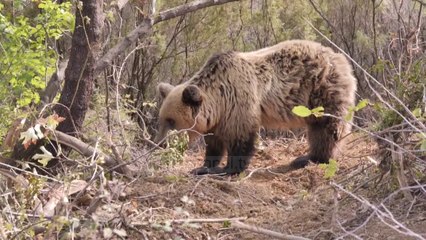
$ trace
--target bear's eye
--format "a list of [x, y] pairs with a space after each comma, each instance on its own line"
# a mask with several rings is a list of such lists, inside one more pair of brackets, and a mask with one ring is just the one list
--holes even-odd
[[166, 121], [170, 128], [175, 128], [175, 120], [170, 118], [166, 118]]

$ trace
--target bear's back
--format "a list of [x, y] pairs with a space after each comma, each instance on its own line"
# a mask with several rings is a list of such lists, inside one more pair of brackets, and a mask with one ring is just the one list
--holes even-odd
[[270, 57], [275, 54], [283, 52], [289, 52], [302, 54], [311, 56], [315, 56], [320, 52], [326, 51], [330, 53], [334, 53], [331, 49], [323, 46], [319, 43], [307, 40], [287, 40], [289, 41], [284, 41], [272, 46], [253, 51], [247, 52], [238, 52], [238, 55], [242, 57], [251, 61], [258, 59], [259, 60], [263, 60]]

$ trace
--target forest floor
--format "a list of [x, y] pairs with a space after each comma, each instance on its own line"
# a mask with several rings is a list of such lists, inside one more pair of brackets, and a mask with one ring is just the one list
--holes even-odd
[[[187, 151], [184, 162], [159, 170], [149, 177], [140, 177], [123, 191], [121, 200], [116, 205], [110, 204], [98, 209], [97, 214], [101, 216], [119, 209], [131, 230], [126, 233], [133, 239], [275, 239], [269, 236], [242, 229], [232, 223], [234, 218], [243, 218], [239, 221], [250, 225], [289, 235], [300, 236], [311, 239], [333, 239], [341, 237], [347, 239], [420, 239], [398, 233], [406, 228], [426, 239], [426, 193], [413, 193], [414, 199], [406, 199], [402, 191], [396, 191], [398, 185], [388, 174], [382, 174], [378, 167], [366, 156], [374, 156], [376, 145], [362, 137], [352, 136], [337, 157], [338, 170], [331, 180], [324, 178], [324, 169], [317, 165], [311, 165], [307, 168], [285, 173], [274, 173], [264, 169], [271, 167], [279, 168], [307, 151], [307, 143], [302, 139], [290, 139], [266, 140], [262, 142], [263, 149], [258, 151], [245, 174], [232, 177], [203, 176], [197, 177], [189, 174], [189, 170], [202, 165], [204, 151]], [[385, 217], [384, 221], [394, 227], [390, 227], [377, 217], [387, 209], [391, 211], [394, 221]], [[377, 206], [382, 202], [384, 207], [374, 211], [367, 205], [371, 203]], [[358, 200], [338, 189], [339, 186], [356, 195]], [[395, 226], [396, 221], [403, 226]]]

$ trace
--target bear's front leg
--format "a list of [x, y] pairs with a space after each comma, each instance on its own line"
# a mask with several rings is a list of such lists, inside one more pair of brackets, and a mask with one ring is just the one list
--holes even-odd
[[204, 163], [203, 167], [196, 168], [191, 171], [191, 174], [199, 175], [212, 174], [222, 174], [226, 173], [223, 168], [218, 167], [219, 164], [224, 154], [225, 149], [224, 144], [219, 138], [213, 135], [208, 135], [204, 137], [204, 139], [206, 143], [206, 150]]
[[236, 139], [231, 145], [228, 150], [228, 157], [227, 164], [224, 169], [225, 173], [231, 175], [238, 174], [244, 171], [247, 167], [250, 161], [254, 154], [255, 150], [255, 141], [257, 136], [256, 132], [252, 132], [245, 138], [240, 139]]

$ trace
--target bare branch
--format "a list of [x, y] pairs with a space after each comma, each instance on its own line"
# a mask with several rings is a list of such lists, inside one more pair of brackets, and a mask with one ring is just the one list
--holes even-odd
[[107, 52], [102, 58], [98, 60], [95, 66], [95, 70], [94, 76], [99, 75], [104, 69], [110, 65], [115, 58], [124, 52], [129, 46], [137, 41], [137, 39], [150, 33], [152, 29], [151, 19], [145, 18], [142, 22], [137, 28], [132, 31], [125, 37]]
[[240, 1], [238, 0], [199, 0], [190, 3], [184, 4], [174, 8], [160, 12], [155, 17], [151, 16], [144, 19], [141, 24], [140, 24], [123, 39], [107, 52], [102, 58], [98, 60], [95, 66], [95, 71], [94, 75], [96, 76], [112, 63], [113, 59], [114, 59], [121, 54], [132, 44], [136, 42], [138, 38], [142, 37], [150, 33], [154, 24], [193, 12], [200, 9], [206, 8], [212, 6], [219, 5], [231, 2]]
[[327, 24], [330, 28], [334, 30], [335, 28], [334, 26], [328, 19], [321, 11], [316, 5], [313, 1], [314, 0], [309, 0], [309, 1], [311, 5], [318, 14]]
[[[399, 189], [390, 195], [384, 200], [379, 204], [377, 206], [370, 202], [364, 198], [356, 195], [350, 191], [347, 190], [342, 186], [333, 182], [329, 183], [337, 189], [347, 194], [356, 200], [372, 209], [373, 211], [367, 219], [368, 222], [371, 219], [373, 215], [377, 216], [381, 222], [397, 232], [407, 236], [410, 236], [415, 238], [424, 240], [425, 238], [419, 234], [413, 231], [402, 223], [396, 220], [392, 213], [388, 210], [384, 204], [384, 202], [392, 197], [399, 192], [403, 190], [423, 188], [425, 185], [407, 187]], [[346, 235], [342, 236], [341, 239], [348, 235], [354, 236], [354, 232], [361, 228], [364, 224], [350, 231], [347, 231], [344, 229]]]
[[188, 13], [193, 12], [200, 9], [206, 8], [211, 6], [220, 5], [231, 2], [240, 1], [238, 0], [198, 0], [193, 2], [189, 3], [170, 9], [161, 12], [157, 15], [155, 16], [153, 20], [153, 24], [173, 18], [184, 15]]
[[425, 2], [422, 0], [415, 0], [413, 1], [417, 2], [423, 6], [426, 6], [426, 2]]

